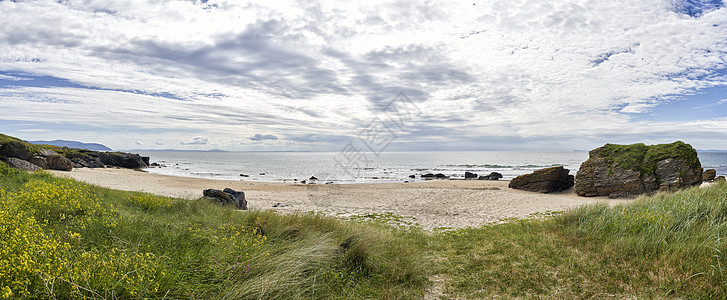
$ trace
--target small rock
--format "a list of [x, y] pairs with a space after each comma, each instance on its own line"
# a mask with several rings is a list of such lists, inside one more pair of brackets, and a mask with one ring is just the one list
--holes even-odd
[[247, 210], [247, 203], [244, 192], [240, 191], [236, 191], [230, 188], [226, 188], [222, 191], [215, 189], [207, 189], [203, 191], [203, 195], [207, 198], [215, 201], [224, 205], [234, 204], [239, 209], [243, 210]]
[[431, 173], [429, 173], [421, 175], [422, 178], [434, 178], [435, 176], [435, 175]]
[[702, 175], [702, 180], [705, 181], [714, 181], [714, 180], [716, 176], [716, 170], [714, 169], [713, 169], [704, 170], [704, 171]]
[[308, 179], [311, 180], [317, 180], [319, 179], [314, 176], [312, 176]]
[[464, 174], [465, 179], [473, 179], [478, 178], [478, 175], [476, 173], [466, 172], [465, 171], [465, 176]]
[[249, 177], [249, 175], [245, 174], [241, 174], [238, 176], [243, 177]]
[[417, 177], [414, 175], [409, 175], [408, 177], [413, 179]]
[[446, 179], [449, 177], [441, 173], [437, 173], [439, 174], [435, 174], [434, 177], [438, 179]]

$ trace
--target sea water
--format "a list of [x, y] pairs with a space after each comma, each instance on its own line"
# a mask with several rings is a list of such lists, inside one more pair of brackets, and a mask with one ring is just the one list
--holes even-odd
[[[506, 180], [547, 167], [562, 166], [575, 174], [580, 166], [588, 157], [588, 151], [563, 151], [541, 152], [515, 151], [425, 152], [384, 152], [377, 155], [370, 153], [364, 158], [360, 157], [354, 160], [340, 152], [211, 152], [189, 151], [147, 151], [139, 154], [151, 157], [151, 162], [155, 162], [165, 167], [147, 169], [152, 173], [177, 176], [229, 180], [237, 180], [275, 182], [298, 182], [316, 177], [318, 183], [332, 182], [342, 183], [396, 182], [421, 180], [420, 175], [430, 173], [441, 173], [452, 178], [464, 178], [464, 172], [470, 172], [485, 175], [495, 172], [501, 173]], [[727, 152], [700, 152], [699, 157], [703, 167], [716, 169], [718, 175], [727, 175]], [[409, 175], [416, 175], [413, 180]]]

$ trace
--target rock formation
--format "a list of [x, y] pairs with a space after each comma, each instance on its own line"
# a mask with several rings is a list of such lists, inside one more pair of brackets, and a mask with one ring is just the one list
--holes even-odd
[[543, 193], [559, 192], [567, 189], [573, 186], [574, 182], [574, 176], [568, 174], [569, 170], [561, 166], [537, 170], [530, 174], [521, 175], [510, 181], [509, 186], [510, 188]]
[[244, 192], [240, 191], [236, 191], [230, 188], [226, 188], [223, 190], [211, 189], [207, 189], [203, 191], [203, 195], [207, 198], [221, 204], [226, 205], [234, 204], [237, 208], [243, 210], [247, 210], [247, 203]]
[[[76, 167], [102, 168], [108, 166], [128, 168], [133, 169], [146, 168], [149, 164], [149, 157], [143, 157], [137, 154], [117, 152], [100, 152], [83, 149], [78, 149], [45, 145], [33, 145], [12, 137], [0, 135], [0, 159], [18, 168], [28, 169], [27, 163], [36, 166], [41, 169], [45, 169], [69, 171]], [[26, 163], [22, 163], [16, 160], [20, 160]]]
[[702, 182], [702, 169], [696, 151], [688, 144], [679, 141], [669, 144], [663, 144], [648, 146], [643, 144], [623, 145], [606, 144], [589, 152], [589, 159], [581, 165], [575, 179], [575, 191], [580, 196], [608, 196], [612, 198], [636, 196], [645, 193], [650, 193], [657, 190], [671, 191], [696, 185]]
[[466, 172], [465, 171], [464, 178], [467, 179], [474, 179], [478, 178], [478, 175], [476, 173]]

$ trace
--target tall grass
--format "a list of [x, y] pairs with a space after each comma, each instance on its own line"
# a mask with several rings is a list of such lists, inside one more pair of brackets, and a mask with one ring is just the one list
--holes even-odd
[[0, 167], [0, 298], [219, 298], [242, 299], [379, 298], [385, 299], [420, 298], [427, 283], [415, 246], [423, 236], [422, 232], [402, 231], [377, 225], [347, 223], [314, 214], [281, 215], [259, 211], [239, 211], [202, 200], [193, 201], [105, 189], [66, 179], [56, 178], [44, 173], [28, 173]]
[[516, 220], [502, 224], [457, 230], [434, 235], [432, 246], [435, 255], [443, 258], [435, 271], [438, 275], [449, 279], [446, 291], [451, 296], [471, 298], [509, 297], [522, 298], [544, 297], [573, 298], [727, 298], [727, 269], [725, 236], [727, 228], [727, 184], [720, 184], [705, 188], [694, 188], [673, 193], [662, 193], [636, 199], [631, 203], [610, 207], [604, 204], [584, 206], [546, 219]]

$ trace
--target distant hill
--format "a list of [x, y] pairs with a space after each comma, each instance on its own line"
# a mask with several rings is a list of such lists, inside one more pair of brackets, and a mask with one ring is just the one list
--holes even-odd
[[60, 140], [54, 140], [52, 141], [28, 141], [29, 143], [43, 145], [51, 145], [61, 147], [65, 147], [82, 149], [86, 149], [96, 151], [111, 151], [113, 150], [104, 145], [96, 143], [85, 143], [76, 141]]

